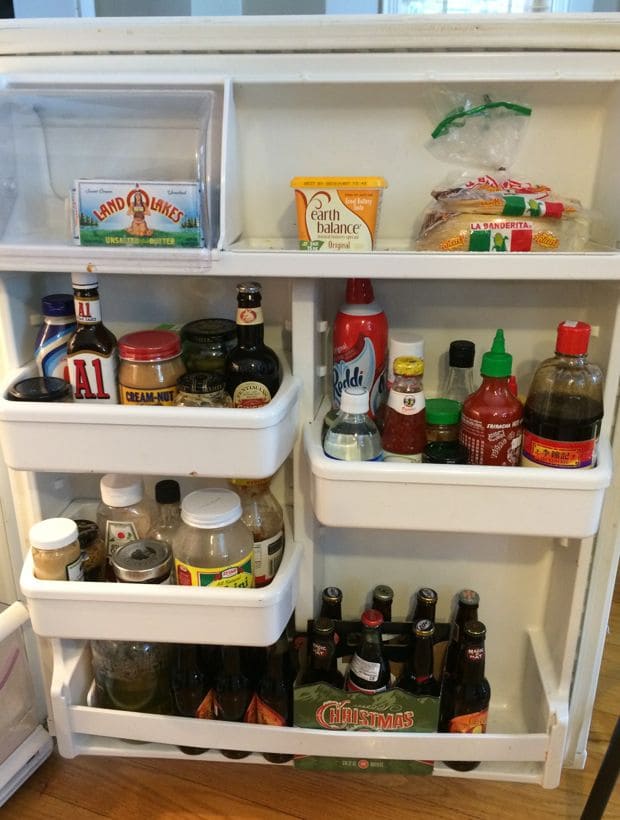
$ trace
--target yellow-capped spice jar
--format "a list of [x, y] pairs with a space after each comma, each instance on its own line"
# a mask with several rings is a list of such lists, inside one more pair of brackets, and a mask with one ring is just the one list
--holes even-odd
[[119, 339], [118, 346], [120, 359], [119, 376], [119, 389], [120, 403], [126, 405], [139, 406], [174, 405], [177, 393], [177, 380], [186, 372], [181, 356], [181, 341], [177, 333], [167, 330], [147, 330], [129, 333]]

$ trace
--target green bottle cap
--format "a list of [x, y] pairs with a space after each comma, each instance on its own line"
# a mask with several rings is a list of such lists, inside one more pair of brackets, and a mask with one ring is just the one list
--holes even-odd
[[503, 329], [497, 329], [494, 339], [491, 350], [484, 353], [482, 357], [481, 370], [481, 375], [485, 376], [501, 378], [502, 377], [510, 377], [512, 369], [512, 356], [505, 351], [505, 343]]
[[454, 400], [441, 398], [427, 399], [425, 408], [427, 424], [436, 424], [455, 425], [459, 423], [461, 414], [461, 406], [460, 402]]

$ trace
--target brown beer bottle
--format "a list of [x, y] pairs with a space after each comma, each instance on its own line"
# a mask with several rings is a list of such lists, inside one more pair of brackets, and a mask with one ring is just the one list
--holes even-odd
[[300, 680], [300, 685], [324, 682], [341, 690], [344, 686], [344, 677], [337, 667], [337, 659], [335, 643], [334, 623], [332, 619], [321, 616], [314, 621], [311, 639], [308, 665]]
[[255, 282], [246, 282], [238, 285], [236, 324], [237, 330], [237, 345], [228, 353], [225, 364], [225, 372], [226, 388], [233, 401], [233, 406], [239, 408], [249, 408], [260, 407], [270, 402], [275, 395], [280, 385], [281, 375], [279, 359], [274, 351], [264, 344], [264, 328], [260, 284]]
[[463, 629], [465, 624], [469, 621], [478, 620], [479, 594], [473, 590], [465, 589], [459, 592], [457, 610], [452, 625], [450, 640], [446, 653], [446, 657], [443, 676], [444, 681], [452, 677], [456, 674], [457, 662], [461, 643], [463, 639]]
[[423, 619], [416, 622], [414, 626], [414, 634], [415, 638], [413, 655], [409, 659], [402, 674], [397, 681], [396, 686], [417, 696], [426, 696], [439, 697], [440, 691], [440, 684], [435, 678], [433, 672], [433, 648], [434, 624], [428, 619]]
[[[477, 734], [486, 732], [491, 691], [489, 683], [485, 676], [485, 645], [486, 629], [483, 623], [477, 620], [465, 623], [463, 630], [463, 640], [460, 650], [455, 678], [444, 682], [441, 701], [439, 732]], [[478, 767], [479, 761], [444, 761], [447, 766], [459, 771], [468, 771]]]
[[118, 353], [116, 336], [103, 324], [98, 288], [98, 281], [95, 275], [88, 273], [72, 273], [75, 311], [77, 326], [67, 344], [67, 360], [69, 375], [75, 401], [118, 404]]
[[352, 658], [347, 675], [345, 687], [347, 691], [369, 694], [376, 694], [386, 691], [390, 684], [390, 671], [389, 664], [383, 653], [381, 635], [381, 630], [383, 623], [383, 616], [377, 610], [369, 609], [362, 614], [361, 620], [363, 631], [361, 641]]
[[[200, 662], [198, 646], [190, 644], [181, 644], [176, 646], [174, 655], [171, 678], [171, 688], [173, 701], [176, 714], [182, 716], [196, 718], [200, 706], [211, 687], [211, 682]], [[180, 750], [187, 754], [194, 755], [203, 753], [207, 749], [196, 747], [179, 746]]]
[[[293, 726], [293, 675], [290, 660], [288, 639], [285, 631], [280, 637], [276, 643], [267, 648], [266, 666], [257, 688], [256, 713], [256, 722], [263, 725], [284, 726]], [[292, 759], [293, 755], [282, 753], [271, 753], [263, 752], [263, 757], [271, 763], [285, 763]]]
[[378, 585], [373, 589], [372, 602], [372, 609], [379, 611], [382, 614], [384, 622], [390, 622], [392, 619], [392, 606], [394, 594], [393, 589], [386, 585]]
[[[246, 712], [252, 698], [252, 692], [248, 679], [242, 671], [241, 652], [239, 646], [220, 646], [220, 667], [215, 686], [215, 716], [218, 720], [242, 722], [246, 716]], [[248, 756], [251, 752], [225, 749], [220, 752], [225, 756], [232, 759], [240, 759]]]
[[434, 625], [436, 607], [438, 596], [436, 591], [430, 588], [423, 587], [418, 590], [416, 596], [416, 604], [412, 620], [414, 624], [421, 620], [430, 620]]
[[343, 595], [342, 590], [337, 587], [331, 586], [323, 589], [320, 612], [320, 616], [333, 619], [337, 621], [342, 620], [342, 605]]

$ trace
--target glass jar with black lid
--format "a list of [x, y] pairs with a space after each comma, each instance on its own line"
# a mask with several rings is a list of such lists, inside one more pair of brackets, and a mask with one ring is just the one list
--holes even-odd
[[177, 382], [177, 395], [175, 399], [175, 406], [198, 407], [232, 407], [232, 401], [225, 389], [224, 378], [222, 374], [213, 372], [190, 372], [179, 378]]
[[236, 324], [232, 320], [221, 318], [204, 318], [187, 323], [181, 328], [182, 352], [182, 357], [188, 373], [203, 372], [224, 372], [224, 364], [227, 353], [234, 348], [237, 342]]

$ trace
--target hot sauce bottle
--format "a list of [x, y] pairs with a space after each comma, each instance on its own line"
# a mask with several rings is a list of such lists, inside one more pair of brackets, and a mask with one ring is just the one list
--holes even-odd
[[385, 413], [382, 440], [385, 461], [400, 461], [421, 462], [424, 449], [426, 445], [426, 431], [425, 400], [422, 384], [422, 377], [424, 366], [422, 360], [416, 357], [398, 357], [394, 363], [394, 371], [395, 379], [389, 394]]
[[503, 330], [499, 329], [496, 333], [491, 350], [483, 354], [481, 367], [482, 383], [476, 392], [465, 401], [462, 412], [459, 440], [468, 450], [468, 464], [504, 466], [517, 466], [520, 461], [523, 409], [521, 402], [512, 393], [509, 383], [512, 366], [512, 356], [506, 352]]

